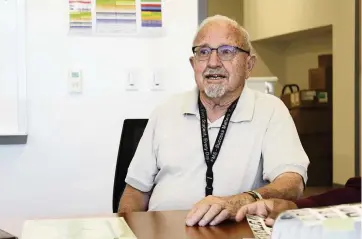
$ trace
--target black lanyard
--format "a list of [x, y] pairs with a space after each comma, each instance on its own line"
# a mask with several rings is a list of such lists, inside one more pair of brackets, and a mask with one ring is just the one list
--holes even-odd
[[[199, 107], [200, 119], [201, 133], [203, 149], [206, 165], [207, 163], [206, 180], [206, 185], [205, 192], [206, 196], [212, 195], [213, 191], [213, 172], [212, 168], [217, 158], [222, 144], [226, 134], [230, 119], [237, 104], [238, 99], [233, 102], [228, 108], [217, 136], [212, 152], [210, 150], [210, 145], [208, 133], [208, 125], [207, 112], [199, 97], [198, 103]], [[211, 158], [210, 156], [211, 153]]]

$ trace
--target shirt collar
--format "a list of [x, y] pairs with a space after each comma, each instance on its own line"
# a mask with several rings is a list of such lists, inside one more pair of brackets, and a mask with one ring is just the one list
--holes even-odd
[[[249, 88], [245, 85], [242, 92], [241, 96], [239, 98], [238, 103], [230, 120], [232, 122], [236, 122], [251, 121], [253, 117], [255, 105], [255, 92]], [[182, 114], [188, 114], [197, 115], [199, 114], [198, 103], [198, 96], [199, 92], [197, 88], [187, 93], [182, 106]]]

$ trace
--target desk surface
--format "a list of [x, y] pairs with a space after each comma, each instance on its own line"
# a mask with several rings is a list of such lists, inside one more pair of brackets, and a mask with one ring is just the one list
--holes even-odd
[[211, 239], [231, 239], [254, 238], [247, 222], [246, 221], [238, 223], [230, 222], [225, 223], [212, 227], [189, 227], [185, 225], [185, 219], [187, 212], [185, 211], [169, 211], [165, 212], [138, 212], [126, 214], [112, 214], [115, 216], [123, 216], [130, 227], [138, 239], [200, 239], [204, 238]]

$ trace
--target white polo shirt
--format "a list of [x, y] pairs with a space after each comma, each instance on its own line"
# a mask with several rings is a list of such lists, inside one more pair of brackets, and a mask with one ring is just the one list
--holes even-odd
[[[293, 120], [288, 110], [282, 101], [275, 96], [255, 91], [245, 86], [231, 119], [217, 159], [213, 167], [214, 177], [213, 188], [213, 196], [230, 196], [261, 187], [272, 181], [279, 175], [285, 172], [295, 172], [300, 174], [306, 183], [309, 160], [302, 146]], [[205, 162], [201, 140], [200, 120], [198, 108], [198, 91], [196, 90], [177, 95], [158, 107], [152, 114], [129, 167], [125, 182], [140, 191], [147, 192], [153, 190], [149, 203], [149, 210], [188, 210], [197, 202], [205, 197], [206, 177], [207, 166]], [[211, 151], [223, 119], [223, 117], [208, 125], [208, 129]]]

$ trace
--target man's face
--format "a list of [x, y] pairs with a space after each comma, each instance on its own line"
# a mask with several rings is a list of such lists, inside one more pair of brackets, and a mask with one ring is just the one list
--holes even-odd
[[[248, 54], [232, 47], [238, 47], [242, 49], [243, 41], [236, 29], [224, 23], [208, 23], [199, 33], [193, 46], [200, 46], [195, 49], [197, 55], [195, 55], [189, 59], [194, 70], [196, 83], [201, 91], [205, 92], [208, 97], [213, 98], [218, 98], [223, 96], [227, 93], [234, 92], [243, 88], [245, 81], [249, 76], [254, 62], [254, 57], [249, 56]], [[217, 48], [220, 47], [218, 52], [215, 50], [210, 51], [210, 48]]]

